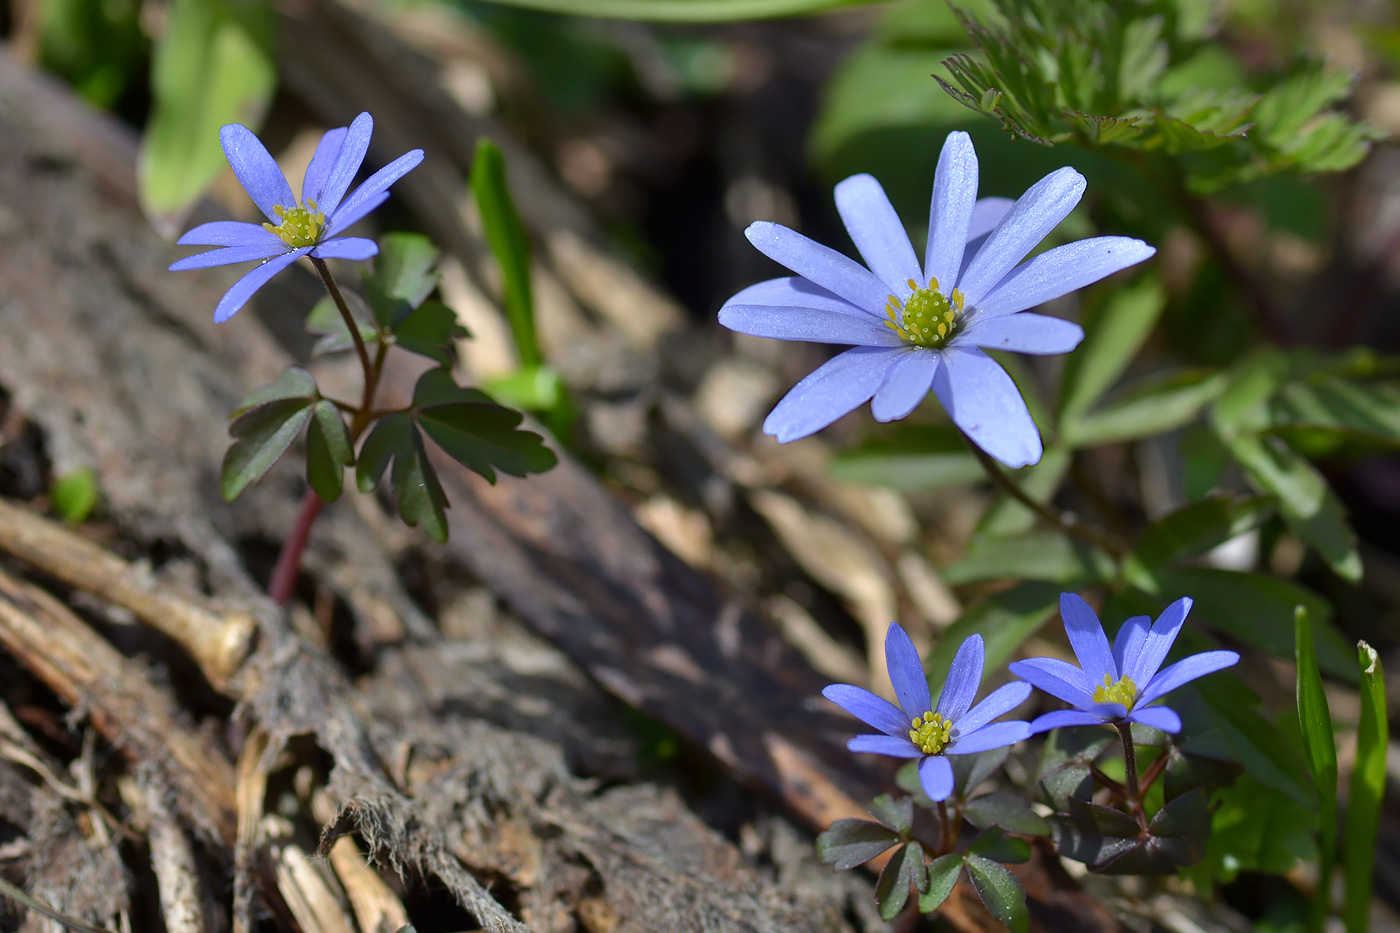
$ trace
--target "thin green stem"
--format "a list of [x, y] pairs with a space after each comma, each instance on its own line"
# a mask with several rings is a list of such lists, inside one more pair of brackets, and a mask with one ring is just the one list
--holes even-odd
[[367, 395], [372, 395], [372, 382], [371, 378], [372, 366], [366, 345], [360, 332], [358, 323], [351, 312], [338, 286], [331, 275], [324, 260], [311, 256], [310, 261], [316, 270], [340, 314], [351, 336], [365, 376]]
[[955, 841], [951, 836], [949, 815], [945, 801], [938, 801], [936, 808], [939, 824], [939, 845], [937, 856], [943, 855], [952, 851]]
[[1139, 782], [1134, 744], [1131, 734], [1131, 724], [1124, 722], [1115, 723], [1123, 745], [1125, 758], [1125, 783], [1127, 791], [1127, 801], [1132, 814], [1136, 819], [1143, 834], [1147, 834], [1148, 829], [1141, 789]]
[[1127, 543], [1115, 535], [1084, 523], [1071, 513], [1061, 511], [1032, 497], [1002, 471], [996, 461], [968, 437], [968, 444], [985, 472], [993, 484], [1030, 510], [1043, 521], [1071, 536], [1076, 537], [1099, 548], [1116, 557], [1125, 557], [1129, 549]]

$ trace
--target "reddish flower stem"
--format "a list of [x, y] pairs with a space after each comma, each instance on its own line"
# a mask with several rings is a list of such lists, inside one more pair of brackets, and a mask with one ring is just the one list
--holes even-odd
[[280, 550], [268, 589], [268, 595], [280, 605], [285, 605], [292, 596], [299, 570], [301, 555], [309, 538], [310, 532], [325, 503], [314, 491], [308, 488], [302, 502], [295, 526]]

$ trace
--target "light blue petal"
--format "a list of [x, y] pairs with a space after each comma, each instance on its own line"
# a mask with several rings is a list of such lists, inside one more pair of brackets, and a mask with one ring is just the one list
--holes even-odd
[[991, 197], [978, 200], [974, 206], [967, 235], [968, 239], [963, 254], [957, 280], [961, 281], [972, 261], [986, 241], [990, 234], [1001, 222], [1014, 204], [1010, 198]]
[[215, 323], [221, 323], [231, 317], [246, 304], [253, 294], [275, 275], [296, 260], [310, 251], [310, 247], [301, 247], [271, 259], [250, 271], [231, 287], [221, 299], [216, 308], [214, 318]]
[[425, 153], [420, 149], [414, 149], [402, 155], [373, 174], [344, 200], [335, 210], [334, 215], [329, 217], [326, 236], [331, 236], [349, 227], [383, 203], [389, 187], [422, 162]]
[[1095, 714], [1076, 710], [1060, 710], [1041, 715], [1031, 722], [1031, 734], [1037, 734], [1054, 729], [1079, 726], [1104, 725], [1106, 720]]
[[836, 684], [824, 688], [821, 695], [869, 725], [891, 736], [907, 738], [911, 727], [910, 719], [895, 705], [863, 688], [844, 684]]
[[1135, 708], [1127, 718], [1129, 721], [1141, 723], [1167, 733], [1176, 733], [1180, 732], [1182, 725], [1179, 715], [1169, 708], [1160, 706], [1152, 706], [1144, 708]]
[[1083, 673], [1094, 687], [1102, 685], [1106, 674], [1111, 684], [1120, 677], [1109, 642], [1093, 609], [1079, 595], [1072, 593], [1063, 593], [1060, 600], [1061, 613], [1068, 638], [1080, 663]]
[[1084, 287], [1120, 270], [1146, 260], [1155, 253], [1155, 249], [1140, 240], [1124, 237], [1109, 236], [1082, 240], [1050, 249], [1018, 267], [1000, 281], [976, 306], [982, 314], [996, 316], [1010, 314], [1029, 309]]
[[954, 657], [937, 704], [936, 712], [956, 723], [967, 713], [979, 687], [983, 672], [984, 660], [984, 643], [980, 634], [973, 634], [964, 640]]
[[928, 280], [937, 279], [945, 296], [955, 285], [970, 232], [978, 185], [978, 160], [970, 137], [966, 132], [956, 131], [949, 134], [941, 151], [936, 171], [930, 209], [929, 226], [925, 258], [925, 273]]
[[870, 315], [848, 305], [849, 311], [774, 306], [727, 304], [719, 311], [719, 322], [732, 330], [755, 336], [794, 341], [870, 346], [901, 347], [905, 343], [891, 328], [883, 326]]
[[891, 623], [887, 631], [885, 650], [887, 670], [906, 719], [911, 720], [932, 709], [929, 687], [921, 658], [907, 633], [896, 623]]
[[871, 398], [882, 383], [886, 370], [900, 349], [856, 347], [840, 354], [823, 364], [794, 386], [765, 419], [763, 430], [783, 443], [807, 436], [827, 426]]
[[326, 132], [322, 137], [304, 175], [302, 193], [303, 202], [310, 200], [316, 202], [320, 211], [328, 210], [324, 202], [324, 190], [327, 179], [336, 162], [347, 133], [347, 128], [341, 127]]
[[169, 267], [169, 271], [181, 271], [265, 259], [291, 250], [286, 243], [274, 237], [275, 244], [265, 244], [254, 246], [242, 246], [226, 247], [192, 255], [177, 261]]
[[906, 737], [902, 738], [885, 735], [861, 735], [853, 738], [847, 742], [848, 751], [858, 753], [870, 753], [902, 758], [916, 758], [924, 756], [924, 752], [916, 746]]
[[321, 258], [336, 258], [355, 261], [366, 260], [378, 254], [379, 250], [374, 240], [360, 237], [341, 237], [323, 241], [311, 251], [311, 255]]
[[329, 217], [335, 212], [364, 160], [373, 130], [373, 118], [366, 112], [362, 112], [352, 122], [345, 133], [322, 185], [317, 207]]
[[1031, 187], [1014, 205], [975, 256], [959, 284], [969, 307], [979, 307], [982, 300], [1077, 204], [1085, 188], [1085, 178], [1072, 168], [1066, 167], [1051, 173]]
[[1115, 638], [1112, 651], [1116, 667], [1122, 676], [1130, 676], [1140, 687], [1145, 682], [1137, 680], [1136, 661], [1141, 653], [1151, 627], [1151, 618], [1147, 616], [1135, 616], [1124, 622]]
[[928, 396], [934, 375], [939, 364], [939, 354], [925, 348], [910, 348], [897, 358], [889, 368], [881, 385], [873, 398], [871, 412], [876, 421], [887, 422], [906, 417]]
[[977, 348], [948, 347], [942, 352], [940, 366], [934, 378], [933, 389], [954, 423], [988, 454], [1009, 467], [1018, 468], [1040, 461], [1043, 450], [1038, 430], [1015, 384], [1001, 366]]
[[1020, 705], [1030, 696], [1032, 688], [1030, 683], [1015, 682], [1003, 685], [974, 706], [960, 719], [956, 720], [954, 734], [959, 736], [969, 734]]
[[297, 202], [280, 168], [254, 133], [242, 124], [227, 124], [220, 129], [221, 145], [228, 161], [238, 180], [255, 204], [273, 224], [281, 223], [273, 211], [276, 204], [290, 210]]
[[1058, 318], [1030, 313], [1021, 313], [997, 317], [977, 316], [965, 331], [956, 336], [952, 343], [956, 346], [967, 346], [1040, 355], [1060, 354], [1073, 350], [1083, 339], [1084, 331], [1078, 324]]
[[1151, 680], [1157, 673], [1175, 641], [1193, 604], [1193, 599], [1184, 597], [1173, 603], [1164, 610], [1153, 625], [1139, 653], [1133, 658], [1128, 672], [1140, 688]]
[[1159, 672], [1141, 691], [1138, 698], [1138, 705], [1146, 705], [1187, 683], [1195, 679], [1237, 664], [1240, 656], [1235, 652], [1226, 650], [1218, 650], [1194, 655], [1176, 663]]
[[928, 797], [935, 801], [945, 800], [953, 793], [954, 779], [951, 764], [942, 755], [929, 755], [921, 761], [918, 768], [921, 786]]
[[888, 320], [883, 311], [876, 315], [866, 309], [857, 306], [800, 276], [786, 276], [757, 283], [742, 290], [725, 302], [725, 307], [736, 305], [805, 308], [874, 317], [881, 321]]
[[1093, 685], [1089, 684], [1082, 670], [1061, 660], [1053, 658], [1033, 658], [1015, 662], [1009, 665], [1010, 672], [1037, 688], [1080, 709], [1088, 709], [1093, 705], [1092, 696]]
[[751, 224], [744, 233], [754, 246], [767, 256], [816, 284], [871, 313], [883, 317], [883, 309], [891, 292], [882, 280], [855, 261], [796, 232], [776, 223], [762, 221]]
[[259, 224], [231, 221], [216, 221], [200, 225], [188, 231], [177, 240], [177, 245], [209, 245], [231, 247], [236, 246], [245, 247], [276, 244], [286, 248], [286, 243]]
[[945, 749], [945, 754], [974, 754], [1010, 745], [1028, 738], [1031, 734], [1030, 724], [1024, 721], [1006, 721], [992, 723], [958, 738]]
[[868, 268], [885, 283], [889, 292], [903, 299], [912, 292], [907, 283], [912, 278], [922, 287], [922, 272], [906, 231], [884, 191], [876, 180], [867, 173], [846, 178], [836, 186], [835, 197], [837, 208], [848, 233]]

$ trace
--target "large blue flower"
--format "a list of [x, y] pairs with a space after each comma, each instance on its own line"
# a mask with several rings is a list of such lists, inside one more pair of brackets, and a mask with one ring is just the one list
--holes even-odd
[[1177, 733], [1182, 726], [1178, 713], [1166, 707], [1152, 704], [1176, 688], [1205, 675], [1236, 664], [1240, 655], [1224, 649], [1192, 655], [1162, 670], [1162, 666], [1193, 604], [1187, 596], [1169, 605], [1153, 624], [1147, 615], [1126, 620], [1111, 646], [1094, 610], [1077, 594], [1063, 593], [1060, 606], [1068, 637], [1081, 667], [1053, 658], [1033, 658], [1010, 664], [1011, 673], [1076, 708], [1043, 714], [1031, 723], [1034, 733], [1062, 727], [1135, 721], [1168, 732]]
[[346, 193], [364, 159], [374, 125], [369, 113], [361, 113], [349, 126], [330, 130], [322, 138], [304, 176], [301, 203], [296, 200], [282, 171], [253, 132], [241, 124], [229, 124], [220, 129], [221, 144], [230, 165], [245, 190], [269, 221], [263, 225], [225, 220], [203, 224], [184, 234], [177, 242], [182, 245], [209, 245], [221, 248], [186, 257], [169, 266], [175, 271], [257, 260], [264, 261], [228, 289], [215, 310], [216, 323], [230, 318], [273, 276], [302, 256], [364, 260], [376, 255], [379, 247], [369, 238], [336, 236], [385, 202], [388, 187], [421, 162], [424, 152], [412, 149], [378, 171], [346, 197]]
[[921, 266], [904, 227], [878, 182], [867, 174], [847, 178], [834, 190], [839, 213], [867, 268], [781, 225], [764, 221], [750, 225], [745, 234], [759, 250], [799, 275], [761, 282], [736, 294], [720, 309], [719, 322], [736, 331], [776, 339], [853, 345], [802, 379], [769, 414], [763, 429], [782, 443], [812, 434], [871, 398], [874, 418], [885, 422], [905, 417], [933, 390], [956, 425], [993, 457], [1013, 468], [1037, 462], [1043, 453], [1039, 433], [1013, 381], [983, 349], [1050, 355], [1071, 351], [1084, 336], [1080, 326], [1058, 318], [1023, 312], [1150, 257], [1156, 250], [1136, 238], [1098, 237], [1060, 246], [1017, 265], [1077, 204], [1086, 186], [1082, 175], [1067, 166], [1046, 176], [1014, 203], [1001, 197], [977, 200], [978, 163], [969, 135], [956, 131], [948, 136], [936, 169], [925, 258]]
[[887, 669], [899, 701], [899, 707], [863, 688], [844, 684], [827, 686], [822, 695], [883, 734], [857, 736], [848, 742], [849, 750], [906, 758], [920, 758], [919, 777], [928, 797], [941, 802], [953, 792], [954, 775], [947, 755], [974, 754], [1012, 744], [1031, 735], [1030, 725], [1023, 721], [991, 722], [1024, 702], [1032, 692], [1029, 683], [1010, 683], [992, 692], [974, 707], [972, 703], [983, 675], [984, 647], [981, 635], [968, 636], [956, 653], [936, 708], [932, 705], [928, 682], [918, 653], [903, 628], [892, 622], [885, 643]]

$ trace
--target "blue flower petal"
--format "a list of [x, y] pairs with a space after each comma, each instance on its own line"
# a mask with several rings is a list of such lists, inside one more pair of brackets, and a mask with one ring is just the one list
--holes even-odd
[[1039, 689], [1059, 699], [1082, 709], [1092, 708], [1092, 688], [1082, 670], [1061, 660], [1053, 658], [1033, 658], [1015, 662], [1009, 665], [1010, 672]]
[[969, 307], [978, 307], [981, 301], [1077, 204], [1085, 188], [1085, 179], [1074, 169], [1067, 167], [1053, 172], [1028, 189], [1015, 204], [975, 256], [959, 284]]
[[904, 348], [904, 342], [892, 329], [883, 326], [870, 315], [847, 305], [851, 311], [835, 311], [826, 309], [737, 304], [729, 303], [719, 311], [719, 322], [733, 331], [756, 336], [794, 341]]
[[1039, 432], [1015, 384], [1000, 365], [976, 348], [963, 349], [951, 346], [942, 352], [940, 366], [934, 378], [933, 389], [954, 423], [987, 453], [1009, 467], [1018, 468], [1038, 462], [1043, 452]]
[[991, 723], [958, 738], [945, 748], [945, 754], [974, 754], [1013, 744], [1029, 737], [1031, 733], [1030, 724], [1024, 721], [1005, 721]]
[[296, 200], [281, 170], [256, 135], [242, 124], [227, 124], [220, 129], [220, 138], [222, 147], [230, 166], [244, 189], [257, 206], [274, 225], [280, 223], [272, 208], [277, 205], [290, 209], [296, 205]]
[[1198, 654], [1184, 659], [1166, 668], [1156, 675], [1140, 692], [1138, 698], [1138, 705], [1146, 705], [1187, 683], [1195, 679], [1231, 666], [1238, 662], [1239, 656], [1236, 652], [1225, 650], [1218, 650]]
[[327, 179], [333, 169], [347, 133], [347, 128], [341, 127], [326, 132], [322, 137], [303, 177], [302, 198], [304, 203], [309, 200], [316, 202], [320, 210], [326, 211], [323, 193]]
[[869, 725], [894, 737], [908, 738], [912, 716], [906, 717], [903, 711], [888, 701], [862, 688], [851, 685], [837, 684], [824, 688], [821, 695]]
[[916, 746], [906, 737], [898, 737], [886, 735], [861, 735], [848, 740], [847, 747], [851, 752], [877, 754], [902, 758], [916, 758], [924, 756], [924, 752]]
[[905, 229], [884, 191], [876, 180], [868, 174], [860, 174], [845, 179], [836, 186], [835, 197], [837, 208], [847, 231], [868, 268], [885, 283], [889, 291], [902, 299], [911, 293], [906, 281], [912, 279], [923, 285], [921, 269]]
[[977, 730], [1020, 705], [1031, 695], [1032, 687], [1030, 683], [1015, 682], [1003, 685], [974, 706], [962, 717], [955, 721], [955, 735], [965, 735]]
[[952, 794], [954, 786], [954, 778], [951, 765], [943, 755], [929, 755], [921, 761], [918, 768], [921, 786], [928, 797], [935, 801], [945, 800]]
[[238, 246], [253, 246], [278, 244], [285, 249], [286, 243], [259, 224], [231, 221], [216, 221], [200, 225], [188, 231], [176, 241], [177, 245], [191, 245]]
[[970, 234], [969, 228], [973, 217], [978, 186], [978, 160], [968, 133], [957, 131], [949, 134], [941, 151], [936, 171], [930, 209], [929, 226], [925, 257], [925, 274], [928, 280], [937, 280], [944, 295], [948, 294], [955, 285]]
[[1061, 613], [1070, 643], [1090, 684], [1096, 687], [1103, 684], [1106, 674], [1111, 684], [1120, 677], [1109, 642], [1093, 609], [1077, 594], [1063, 593], [1060, 600]]
[[1073, 350], [1083, 339], [1084, 331], [1078, 324], [1058, 318], [1030, 313], [1020, 313], [998, 317], [977, 316], [964, 332], [960, 333], [952, 342], [957, 346], [967, 346], [1040, 355], [1061, 354]]
[[1026, 310], [1084, 287], [1120, 270], [1143, 261], [1155, 254], [1155, 249], [1140, 240], [1126, 237], [1107, 236], [1082, 240], [1051, 249], [1016, 268], [984, 296], [976, 306], [985, 315], [999, 316]]
[[275, 275], [300, 257], [310, 252], [310, 247], [301, 247], [271, 259], [247, 273], [222, 297], [215, 311], [214, 320], [217, 324], [225, 321], [242, 308], [253, 295], [260, 288]]
[[1161, 706], [1152, 706], [1144, 708], [1135, 708], [1128, 717], [1129, 721], [1141, 723], [1167, 733], [1178, 733], [1181, 729], [1182, 725], [1179, 715], [1169, 708]]
[[1141, 654], [1151, 627], [1151, 618], [1147, 616], [1135, 616], [1124, 622], [1114, 640], [1112, 651], [1116, 667], [1121, 676], [1130, 676], [1140, 688], [1146, 681], [1139, 681], [1136, 665], [1137, 660]]
[[1002, 221], [1015, 203], [1012, 199], [999, 197], [991, 197], [978, 200], [974, 206], [969, 225], [967, 239], [957, 279], [960, 283], [972, 261], [985, 243], [991, 233]]
[[254, 246], [245, 246], [225, 247], [200, 253], [178, 260], [169, 267], [169, 271], [181, 271], [265, 259], [290, 251], [290, 247], [280, 239], [274, 238], [276, 244], [266, 244]]
[[760, 252], [820, 286], [864, 309], [881, 315], [891, 290], [882, 280], [855, 261], [796, 232], [776, 223], [762, 221], [751, 224], [744, 234]]
[[1099, 725], [1105, 724], [1105, 720], [1098, 715], [1078, 710], [1058, 710], [1040, 716], [1031, 722], [1031, 734], [1038, 734], [1053, 729], [1080, 726]]
[[857, 314], [883, 322], [887, 318], [855, 305], [800, 276], [787, 276], [764, 281], [745, 288], [725, 302], [724, 308], [735, 305], [806, 308], [850, 314]]
[[765, 419], [762, 430], [784, 443], [807, 436], [825, 427], [871, 398], [882, 383], [888, 367], [900, 352], [898, 348], [855, 347], [840, 354], [823, 364], [794, 386]]
[[351, 226], [384, 201], [383, 195], [390, 186], [422, 162], [425, 153], [420, 149], [414, 149], [402, 155], [372, 175], [354, 191], [335, 209], [334, 216], [329, 216], [326, 235], [331, 236]]
[[920, 656], [908, 635], [898, 623], [890, 623], [885, 642], [885, 655], [888, 674], [906, 718], [911, 720], [933, 709], [927, 679]]
[[888, 422], [906, 417], [928, 396], [940, 357], [938, 353], [924, 348], [909, 348], [892, 363], [873, 399], [871, 409], [873, 417], [879, 422]]
[[347, 129], [321, 187], [318, 208], [329, 217], [335, 212], [364, 160], [373, 130], [373, 119], [367, 112], [361, 112]]
[[379, 250], [374, 240], [360, 237], [341, 237], [323, 241], [311, 250], [311, 255], [321, 258], [336, 258], [357, 261], [366, 260], [378, 254]]
[[1175, 641], [1193, 604], [1193, 600], [1188, 597], [1183, 597], [1170, 605], [1162, 612], [1146, 637], [1139, 653], [1132, 660], [1130, 671], [1124, 671], [1131, 676], [1140, 688], [1151, 680], [1157, 673]]
[[980, 634], [972, 634], [963, 641], [953, 659], [935, 711], [955, 723], [963, 717], [971, 706], [982, 679], [984, 660], [984, 643]]

